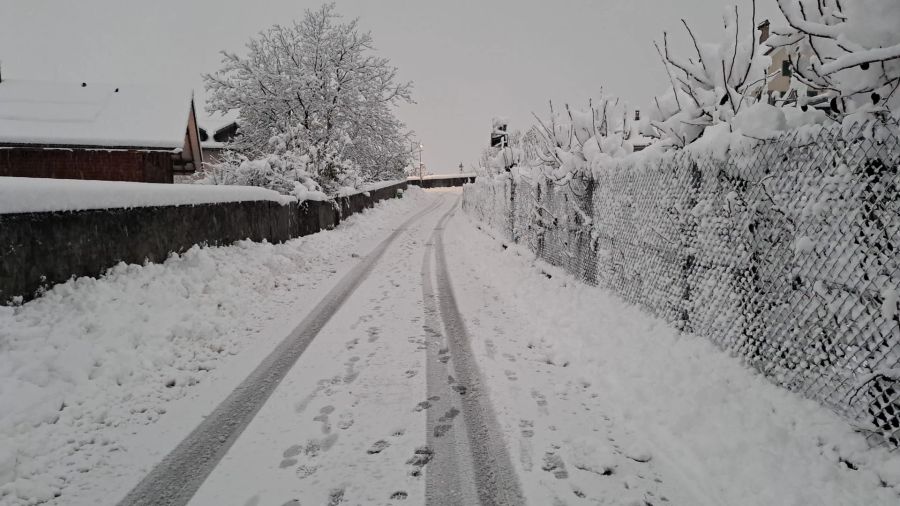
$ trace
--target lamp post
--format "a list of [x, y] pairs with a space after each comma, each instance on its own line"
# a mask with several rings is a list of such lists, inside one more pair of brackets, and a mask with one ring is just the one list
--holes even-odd
[[423, 167], [422, 156], [422, 152], [424, 148], [423, 144], [419, 143], [419, 167], [420, 181], [424, 181]]

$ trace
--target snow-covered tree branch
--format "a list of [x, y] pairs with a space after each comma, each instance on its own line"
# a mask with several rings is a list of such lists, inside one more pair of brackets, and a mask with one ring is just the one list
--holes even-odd
[[789, 26], [774, 31], [775, 36], [767, 42], [771, 47], [786, 47], [796, 77], [809, 85], [831, 96], [830, 111], [833, 116], [863, 119], [868, 115], [900, 114], [900, 96], [897, 92], [900, 82], [900, 3], [894, 0], [776, 0]]
[[739, 112], [757, 102], [755, 96], [765, 83], [770, 59], [759, 52], [756, 33], [756, 4], [754, 0], [751, 14], [742, 16], [737, 6], [726, 8], [723, 18], [725, 36], [721, 43], [700, 43], [686, 21], [682, 21], [695, 53], [686, 59], [670, 50], [668, 34], [664, 34], [662, 44], [655, 44], [669, 79], [671, 91], [653, 101], [644, 130], [645, 134], [664, 139], [672, 145], [682, 147], [699, 138], [707, 127], [732, 120]]

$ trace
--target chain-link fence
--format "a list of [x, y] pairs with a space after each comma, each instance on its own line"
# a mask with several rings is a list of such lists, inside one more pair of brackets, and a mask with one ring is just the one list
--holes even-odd
[[557, 182], [538, 169], [478, 180], [464, 189], [463, 209], [508, 239], [526, 245], [541, 259], [561, 267], [586, 282], [609, 289], [687, 332], [706, 336], [778, 384], [817, 400], [841, 414], [870, 436], [900, 446], [900, 210], [900, 128], [871, 125], [849, 129], [835, 128], [801, 130], [724, 156], [685, 150], [658, 157], [634, 157], [612, 163], [588, 178]]

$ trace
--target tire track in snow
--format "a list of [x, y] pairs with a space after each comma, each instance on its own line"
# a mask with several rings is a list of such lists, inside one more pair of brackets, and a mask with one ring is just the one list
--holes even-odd
[[323, 298], [294, 330], [209, 415], [136, 486], [119, 502], [119, 506], [158, 505], [182, 506], [187, 504], [218, 463], [237, 439], [311, 342], [345, 301], [368, 276], [393, 241], [412, 224], [437, 209], [443, 202], [439, 199], [405, 221], [345, 275]]
[[[443, 243], [444, 225], [458, 208], [458, 201], [438, 222], [426, 248], [422, 271], [423, 295], [425, 310], [425, 330], [428, 337], [427, 356], [427, 389], [429, 398], [438, 399], [428, 412], [426, 425], [428, 446], [433, 458], [426, 469], [426, 504], [433, 505], [480, 504], [485, 505], [516, 505], [525, 503], [518, 480], [503, 440], [480, 374], [472, 354], [470, 340], [456, 303], [449, 277]], [[432, 266], [432, 254], [437, 266], [436, 273]], [[458, 417], [462, 423], [453, 423]]]

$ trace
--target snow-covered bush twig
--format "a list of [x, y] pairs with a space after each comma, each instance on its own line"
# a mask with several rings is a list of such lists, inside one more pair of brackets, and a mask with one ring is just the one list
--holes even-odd
[[862, 119], [869, 115], [900, 114], [900, 96], [897, 92], [900, 81], [900, 3], [895, 0], [776, 0], [788, 23], [787, 27], [774, 30], [774, 36], [766, 43], [773, 48], [785, 47], [796, 79], [831, 96], [830, 113], [833, 117], [842, 118], [848, 115]]
[[686, 21], [682, 22], [691, 41], [695, 56], [685, 59], [673, 53], [669, 48], [668, 34], [664, 32], [662, 46], [656, 45], [671, 84], [670, 92], [654, 100], [642, 132], [646, 135], [663, 139], [671, 145], [683, 147], [700, 137], [706, 128], [719, 123], [731, 121], [740, 111], [758, 102], [756, 96], [767, 78], [766, 72], [771, 60], [759, 52], [756, 34], [756, 2], [752, 2], [752, 12], [747, 23], [743, 24], [737, 6], [726, 9], [723, 19], [725, 38], [723, 42], [710, 44], [700, 43]]

